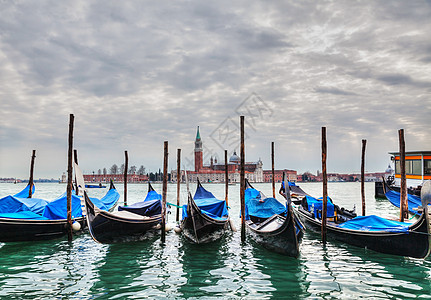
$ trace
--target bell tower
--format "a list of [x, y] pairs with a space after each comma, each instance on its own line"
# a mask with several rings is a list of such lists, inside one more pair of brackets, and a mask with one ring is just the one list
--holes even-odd
[[197, 128], [197, 133], [195, 143], [194, 153], [195, 159], [195, 171], [197, 172], [201, 169], [203, 168], [203, 150], [201, 136], [200, 138], [199, 125]]

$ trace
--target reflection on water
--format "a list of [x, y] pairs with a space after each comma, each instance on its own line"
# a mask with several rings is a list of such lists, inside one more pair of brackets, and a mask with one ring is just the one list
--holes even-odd
[[[219, 242], [203, 245], [191, 244], [172, 231], [167, 234], [166, 242], [163, 246], [158, 235], [141, 242], [123, 244], [103, 245], [94, 242], [87, 233], [76, 237], [70, 245], [65, 239], [41, 242], [0, 244], [0, 298], [41, 298], [45, 299], [60, 298], [101, 299], [134, 298], [256, 298], [260, 299], [301, 298], [411, 298], [416, 297], [431, 298], [431, 260], [418, 260], [382, 254], [330, 240], [324, 248], [317, 233], [306, 232], [301, 245], [301, 253], [298, 259], [283, 256], [268, 251], [248, 239], [241, 244], [240, 232], [231, 233]], [[355, 183], [329, 183], [329, 190], [335, 202], [350, 209], [354, 204], [360, 209], [360, 185]], [[397, 215], [398, 211], [385, 200], [373, 200], [373, 184], [366, 183], [367, 203], [367, 212]], [[239, 213], [239, 204], [236, 197], [239, 193], [239, 186], [231, 186], [230, 213], [237, 228], [240, 228]], [[131, 203], [139, 201], [146, 190], [145, 185], [129, 185], [128, 193]], [[63, 189], [62, 185], [40, 185], [36, 187], [48, 195], [51, 187], [53, 195]], [[302, 188], [313, 195], [320, 196], [321, 184], [307, 184]], [[213, 184], [210, 189], [216, 197], [223, 198], [224, 186]], [[4, 195], [6, 190], [15, 191], [16, 186], [0, 184], [0, 195]], [[259, 184], [257, 188], [268, 194], [272, 192], [271, 185]], [[168, 187], [168, 197], [175, 197], [175, 184]], [[174, 214], [169, 216], [170, 221], [176, 219]], [[177, 201], [168, 198], [169, 203]], [[161, 190], [155, 183], [154, 188]], [[122, 187], [118, 186], [121, 194]]]

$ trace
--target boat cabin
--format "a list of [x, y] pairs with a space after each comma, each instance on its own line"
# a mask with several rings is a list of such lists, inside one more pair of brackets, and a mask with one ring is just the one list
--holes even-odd
[[[411, 187], [415, 188], [422, 185], [425, 180], [431, 180], [431, 151], [412, 151], [410, 152], [406, 152], [405, 156], [406, 178], [407, 187]], [[391, 159], [395, 164], [395, 185], [399, 186], [401, 182], [400, 167], [400, 152], [391, 152], [388, 154], [392, 155]]]

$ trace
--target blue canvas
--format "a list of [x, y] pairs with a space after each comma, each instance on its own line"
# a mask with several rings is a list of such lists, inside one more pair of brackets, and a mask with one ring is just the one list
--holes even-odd
[[[323, 208], [323, 198], [316, 199], [316, 198], [306, 195], [306, 198], [308, 206], [308, 210], [313, 213], [316, 217], [321, 218], [321, 215], [317, 216], [317, 210], [322, 210]], [[328, 196], [327, 199], [327, 217], [333, 217], [334, 215], [334, 206], [332, 202]]]
[[268, 198], [262, 199], [262, 194], [254, 188], [247, 188], [245, 191], [245, 219], [248, 220], [250, 219], [250, 215], [261, 218], [268, 218], [276, 214], [282, 214], [286, 213], [286, 206], [278, 201], [277, 199], [273, 198]]
[[[209, 192], [200, 185], [198, 185], [195, 195], [194, 200], [196, 204], [201, 210], [201, 212], [216, 220], [227, 220], [228, 212], [225, 200], [220, 200], [214, 197], [214, 195], [210, 192]], [[183, 205], [182, 214], [182, 220], [187, 216], [187, 205]]]
[[[47, 204], [43, 212], [43, 216], [50, 220], [67, 219], [67, 196], [63, 196]], [[72, 195], [71, 204], [71, 210], [72, 218], [82, 217], [81, 201], [79, 196]]]
[[343, 223], [337, 226], [342, 228], [360, 231], [376, 231], [397, 232], [408, 233], [409, 226], [413, 225], [412, 224], [385, 219], [375, 215], [371, 215], [369, 216], [362, 216], [356, 217]]

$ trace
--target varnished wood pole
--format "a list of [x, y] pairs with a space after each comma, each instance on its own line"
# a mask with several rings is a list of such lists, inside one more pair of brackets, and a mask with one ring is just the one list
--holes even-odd
[[273, 198], [275, 198], [275, 175], [274, 164], [275, 166], [274, 159], [274, 142], [272, 142], [271, 145], [271, 153], [272, 169], [272, 186], [273, 194]]
[[167, 193], [167, 180], [168, 176], [167, 172], [168, 166], [168, 141], [164, 141], [164, 155], [163, 176], [163, 182], [162, 199], [162, 203], [161, 234], [161, 242], [165, 244], [166, 226], [166, 213]]
[[29, 193], [28, 198], [32, 198], [33, 185], [34, 177], [33, 179], [34, 169], [34, 165], [36, 149], [32, 151], [31, 164], [30, 171], [29, 184], [30, 190], [29, 188]]
[[244, 242], [245, 240], [245, 171], [244, 167], [245, 163], [245, 159], [244, 138], [244, 116], [240, 116], [240, 171], [240, 186], [241, 220], [241, 241]]
[[180, 191], [181, 173], [181, 167], [180, 169], [181, 161], [181, 149], [177, 149], [177, 200], [176, 217], [176, 221], [179, 222], [179, 217], [180, 209], [179, 211], [180, 201]]
[[406, 176], [405, 159], [405, 149], [404, 130], [400, 128], [399, 132], [399, 136], [400, 168], [401, 181], [400, 192], [400, 221], [403, 222], [406, 217], [408, 220], [407, 194]]
[[228, 155], [227, 150], [224, 151], [225, 161], [225, 198], [226, 206], [230, 206], [228, 204], [228, 187], [229, 183], [228, 170]]
[[72, 240], [72, 225], [71, 210], [72, 188], [73, 190], [72, 183], [73, 179], [72, 178], [72, 168], [73, 170], [72, 164], [73, 156], [72, 152], [73, 146], [73, 137], [74, 119], [74, 115], [70, 114], [69, 128], [68, 149], [68, 167], [67, 171], [68, 175], [67, 188], [67, 223], [68, 241], [71, 242]]
[[322, 219], [321, 234], [323, 243], [326, 244], [326, 236], [327, 230], [326, 226], [327, 220], [327, 172], [326, 168], [327, 150], [326, 131], [326, 127], [322, 127], [322, 165], [323, 187], [323, 198]]
[[366, 210], [365, 191], [365, 155], [366, 145], [366, 141], [364, 138], [362, 141], [362, 146], [361, 165], [361, 188], [362, 208], [362, 216], [365, 216], [366, 214]]
[[124, 205], [127, 205], [127, 188], [128, 166], [128, 153], [129, 152], [125, 151], [125, 160], [124, 177]]

